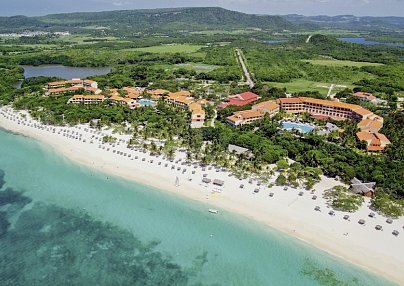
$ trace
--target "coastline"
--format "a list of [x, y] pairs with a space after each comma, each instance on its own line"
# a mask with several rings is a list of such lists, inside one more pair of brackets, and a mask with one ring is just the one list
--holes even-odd
[[[394, 221], [393, 226], [385, 223], [386, 218], [379, 215], [372, 219], [367, 216], [370, 211], [365, 203], [357, 213], [349, 214], [352, 221], [344, 221], [342, 217], [344, 213], [338, 211], [334, 217], [330, 216], [321, 195], [322, 191], [339, 183], [332, 179], [323, 178], [322, 182], [316, 186], [317, 201], [313, 201], [309, 192], [305, 191], [304, 196], [298, 196], [299, 190], [290, 189], [285, 192], [282, 187], [267, 188], [256, 194], [252, 194], [257, 185], [248, 183], [248, 179], [240, 181], [233, 177], [229, 177], [227, 172], [218, 172], [214, 169], [202, 171], [200, 167], [186, 166], [176, 163], [167, 161], [168, 167], [164, 167], [166, 161], [160, 157], [153, 157], [146, 153], [129, 151], [124, 143], [114, 148], [138, 156], [137, 160], [132, 157], [118, 155], [109, 150], [99, 148], [99, 143], [89, 144], [88, 139], [84, 142], [57, 134], [47, 130], [55, 127], [48, 126], [43, 130], [21, 124], [11, 119], [7, 119], [1, 112], [7, 109], [0, 108], [0, 127], [15, 134], [32, 138], [49, 146], [58, 153], [68, 159], [87, 167], [95, 169], [105, 174], [109, 174], [145, 184], [207, 205], [206, 209], [213, 207], [219, 210], [219, 214], [223, 211], [236, 213], [262, 224], [276, 229], [301, 240], [313, 246], [400, 284], [404, 286], [404, 277], [401, 273], [401, 267], [404, 263], [403, 234], [395, 238], [390, 232], [394, 229], [402, 230], [403, 218]], [[215, 188], [212, 184], [206, 185], [202, 183], [202, 176], [205, 172], [212, 179], [219, 179], [225, 181], [224, 187], [218, 192], [211, 192]], [[385, 229], [382, 233], [374, 229], [375, 224], [383, 225]], [[366, 220], [367, 225], [361, 226], [356, 222], [362, 218]], [[82, 129], [62, 127], [77, 132], [84, 133]], [[175, 179], [178, 175], [180, 182], [180, 187], [175, 187]], [[313, 211], [316, 205], [321, 206], [322, 212]], [[178, 153], [177, 158], [184, 158], [185, 154]], [[267, 195], [270, 191], [274, 193], [273, 199]], [[238, 188], [241, 183], [245, 185], [244, 189]], [[126, 136], [115, 136], [124, 139]], [[183, 174], [183, 168], [188, 170]], [[163, 162], [159, 166], [156, 162]], [[181, 172], [176, 168], [181, 167]], [[189, 176], [193, 181], [188, 181]], [[171, 169], [172, 164], [176, 167]], [[195, 174], [190, 173], [195, 170]]]

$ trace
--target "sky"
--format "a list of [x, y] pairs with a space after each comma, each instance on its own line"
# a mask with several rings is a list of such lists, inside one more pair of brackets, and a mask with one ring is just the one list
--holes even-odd
[[247, 13], [277, 15], [293, 14], [312, 15], [345, 15], [368, 16], [404, 16], [404, 0], [170, 0], [166, 1], [162, 0], [0, 0], [0, 16], [24, 15], [31, 16], [36, 16], [54, 13], [116, 10], [135, 9], [182, 7], [197, 7], [216, 6]]

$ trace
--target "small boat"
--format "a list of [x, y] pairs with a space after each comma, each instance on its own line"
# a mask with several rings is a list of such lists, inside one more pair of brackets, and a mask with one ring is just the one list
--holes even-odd
[[214, 209], [209, 209], [209, 211], [208, 209], [209, 213], [216, 214], [218, 214], [218, 210]]

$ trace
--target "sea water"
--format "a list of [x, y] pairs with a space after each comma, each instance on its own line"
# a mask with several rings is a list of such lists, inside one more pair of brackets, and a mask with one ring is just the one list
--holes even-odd
[[242, 217], [222, 211], [217, 215], [207, 213], [207, 206], [140, 184], [123, 180], [76, 164], [47, 147], [29, 138], [0, 131], [0, 285], [241, 285], [394, 285], [387, 281], [275, 230], [262, 226]]

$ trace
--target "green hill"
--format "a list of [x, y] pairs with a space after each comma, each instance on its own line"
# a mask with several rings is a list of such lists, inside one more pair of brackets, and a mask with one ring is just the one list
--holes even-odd
[[239, 29], [284, 30], [293, 30], [295, 25], [278, 16], [255, 15], [232, 11], [216, 7], [209, 7], [205, 8], [183, 8], [140, 10], [129, 10], [97, 12], [55, 14], [39, 17], [20, 17], [20, 21], [14, 17], [0, 17], [0, 28], [4, 31], [14, 31], [24, 29], [42, 29], [53, 30], [57, 29], [62, 30], [84, 31], [90, 29], [101, 29], [105, 31], [114, 31], [119, 34], [132, 34], [138, 32], [145, 32], [166, 33], [178, 31], [228, 30]]

